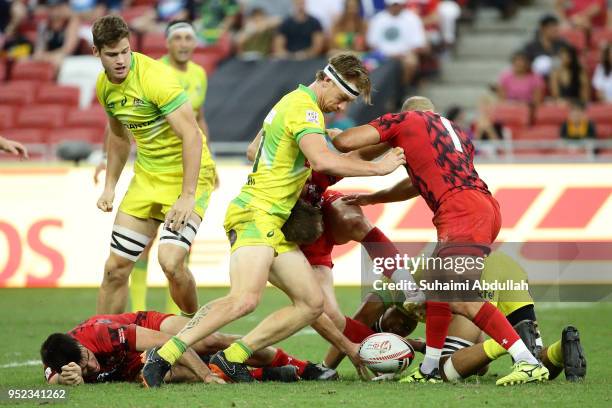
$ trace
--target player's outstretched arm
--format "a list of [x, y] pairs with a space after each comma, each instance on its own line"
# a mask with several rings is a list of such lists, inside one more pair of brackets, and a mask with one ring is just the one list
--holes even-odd
[[183, 145], [182, 155], [183, 163], [183, 181], [181, 194], [166, 216], [166, 226], [175, 231], [182, 229], [191, 215], [195, 204], [195, 196], [200, 168], [202, 151], [202, 135], [194, 116], [193, 111], [189, 102], [185, 102], [182, 106], [166, 116], [168, 122], [178, 137], [182, 139]]
[[342, 152], [348, 152], [368, 146], [380, 143], [380, 136], [377, 130], [373, 126], [367, 125], [363, 125], [346, 130], [333, 138], [332, 142], [337, 149]]
[[406, 163], [403, 150], [399, 149], [394, 149], [389, 152], [380, 160], [376, 162], [365, 161], [348, 155], [339, 155], [329, 150], [326, 143], [321, 134], [312, 134], [303, 135], [299, 142], [299, 147], [308, 160], [312, 169], [316, 171], [335, 176], [347, 177], [356, 176], [379, 176], [388, 174], [392, 172], [398, 167]]
[[21, 160], [25, 160], [29, 158], [27, 148], [20, 143], [15, 141], [10, 140], [0, 136], [0, 151], [6, 152], [10, 154], [16, 155], [21, 157]]
[[115, 117], [109, 117], [109, 127], [107, 139], [107, 151], [108, 155], [107, 164], [107, 168], [104, 191], [98, 201], [97, 206], [103, 211], [108, 212], [112, 211], [115, 189], [123, 169], [128, 159], [131, 147], [131, 143], [127, 132], [120, 122]]
[[402, 180], [393, 186], [373, 193], [357, 194], [348, 195], [342, 198], [349, 204], [362, 206], [383, 203], [405, 201], [419, 196], [419, 192], [408, 177], [407, 179]]

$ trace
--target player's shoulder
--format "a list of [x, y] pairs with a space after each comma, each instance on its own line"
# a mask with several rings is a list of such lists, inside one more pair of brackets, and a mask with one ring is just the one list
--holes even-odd
[[189, 61], [187, 65], [187, 72], [191, 75], [195, 76], [204, 77], [206, 76], [206, 72], [204, 68], [200, 65], [195, 62], [191, 61]]
[[132, 55], [133, 60], [132, 67], [136, 76], [142, 79], [150, 79], [154, 81], [164, 80], [166, 74], [170, 74], [172, 72], [172, 68], [167, 64], [160, 60], [154, 59], [146, 55], [137, 52], [133, 52]]

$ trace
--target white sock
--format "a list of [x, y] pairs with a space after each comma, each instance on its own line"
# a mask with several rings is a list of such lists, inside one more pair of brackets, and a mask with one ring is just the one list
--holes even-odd
[[435, 348], [426, 346], [426, 351], [424, 359], [420, 367], [421, 372], [424, 374], [430, 374], [434, 369], [438, 368], [441, 355], [442, 349]]
[[508, 350], [508, 354], [509, 352], [516, 363], [522, 361], [526, 362], [530, 364], [539, 364], [538, 360], [533, 356], [527, 348], [523, 341], [519, 338]]
[[444, 373], [448, 381], [457, 381], [462, 379], [461, 375], [458, 373], [452, 362], [452, 356], [445, 361], [443, 368], [444, 372]]
[[405, 296], [407, 300], [414, 298], [415, 294], [418, 290], [418, 288], [414, 280], [413, 276], [408, 270], [404, 269], [399, 269], [392, 273], [391, 280], [395, 283], [402, 284], [402, 291]]

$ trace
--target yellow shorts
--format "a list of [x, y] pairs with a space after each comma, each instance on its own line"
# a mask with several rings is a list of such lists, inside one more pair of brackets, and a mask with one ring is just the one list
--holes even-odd
[[[166, 214], [174, 204], [181, 194], [183, 177], [181, 173], [152, 173], [145, 170], [137, 164], [134, 164], [134, 174], [127, 191], [120, 205], [119, 210], [129, 215], [143, 219], [155, 219], [163, 222]], [[210, 195], [214, 189], [215, 177], [215, 167], [203, 167], [200, 171], [195, 199], [194, 212], [202, 218], [208, 206]]]
[[276, 255], [294, 250], [299, 247], [294, 243], [287, 241], [281, 229], [285, 222], [285, 220], [277, 216], [271, 215], [264, 211], [247, 205], [240, 200], [234, 199], [229, 205], [225, 216], [224, 227], [230, 243], [232, 252], [241, 247], [248, 246], [267, 246], [272, 247], [275, 251]]

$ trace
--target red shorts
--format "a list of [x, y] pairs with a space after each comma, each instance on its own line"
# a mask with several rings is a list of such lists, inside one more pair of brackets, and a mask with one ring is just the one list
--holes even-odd
[[482, 246], [487, 247], [494, 242], [501, 228], [501, 215], [499, 205], [491, 195], [475, 190], [462, 190], [445, 199], [436, 212], [432, 220], [437, 230], [438, 239], [439, 243], [451, 243], [472, 244], [477, 247]]
[[152, 330], [161, 331], [160, 328], [162, 322], [167, 318], [176, 315], [162, 313], [155, 311], [138, 311], [140, 312], [132, 313], [134, 316], [135, 314], [134, 323], [138, 326], [144, 327]]
[[[315, 266], [319, 265], [333, 268], [332, 255], [333, 248], [336, 244], [331, 231], [327, 227], [328, 223], [324, 223], [325, 226], [322, 235], [313, 243], [308, 245], [304, 245], [300, 247], [311, 266]], [[341, 193], [333, 190], [326, 190], [323, 194], [322, 209], [324, 217], [331, 204], [338, 199], [345, 195]]]

